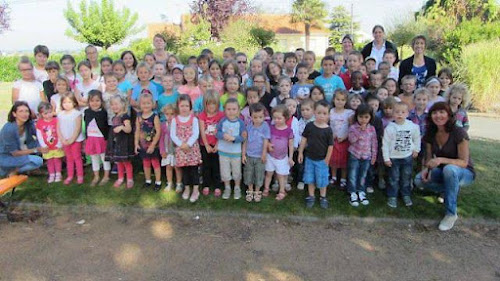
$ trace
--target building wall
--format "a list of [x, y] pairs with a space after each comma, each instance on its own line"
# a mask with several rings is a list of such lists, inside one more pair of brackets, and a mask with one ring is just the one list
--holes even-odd
[[[285, 51], [294, 51], [298, 48], [304, 48], [305, 50], [306, 44], [305, 35], [301, 34], [276, 34], [276, 39], [280, 48], [280, 50]], [[314, 51], [318, 55], [323, 55], [326, 49], [329, 45], [328, 36], [323, 34], [311, 34], [310, 39], [310, 50]]]

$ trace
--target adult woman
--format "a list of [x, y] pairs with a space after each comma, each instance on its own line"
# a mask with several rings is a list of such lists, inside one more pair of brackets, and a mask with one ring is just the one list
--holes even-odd
[[435, 60], [431, 58], [424, 55], [425, 51], [426, 43], [426, 38], [422, 35], [418, 35], [412, 39], [411, 45], [414, 52], [414, 55], [404, 60], [400, 63], [399, 84], [401, 84], [401, 80], [405, 75], [409, 75], [411, 74], [417, 76], [417, 88], [423, 86], [428, 78], [436, 75], [436, 64]]
[[125, 51], [121, 53], [120, 59], [125, 63], [126, 68], [126, 72], [125, 79], [129, 81], [132, 85], [134, 85], [138, 83], [138, 79], [136, 73], [136, 69], [138, 62], [133, 52], [128, 50]]
[[166, 41], [163, 35], [159, 34], [156, 34], [153, 39], [153, 45], [155, 49], [153, 53], [153, 54], [155, 58], [156, 62], [161, 62], [165, 64], [166, 64], [168, 58], [168, 54], [165, 50], [166, 46]]
[[444, 102], [437, 102], [430, 108], [427, 119], [428, 128], [423, 140], [425, 144], [426, 157], [425, 166], [421, 172], [415, 177], [415, 186], [427, 188], [433, 191], [444, 194], [446, 211], [446, 215], [439, 224], [439, 229], [443, 231], [451, 230], [457, 218], [457, 200], [460, 187], [466, 186], [472, 183], [475, 177], [474, 169], [469, 154], [469, 138], [466, 132], [462, 128], [455, 126], [455, 121], [449, 105]]
[[384, 28], [380, 25], [375, 25], [372, 30], [372, 34], [374, 38], [373, 41], [365, 45], [361, 52], [362, 52], [363, 58], [371, 57], [375, 58], [376, 62], [376, 66], [378, 69], [378, 64], [382, 61], [384, 53], [387, 49], [393, 49], [396, 53], [396, 64], [399, 60], [398, 53], [395, 44], [385, 39], [385, 32]]
[[0, 132], [0, 176], [13, 175], [19, 172], [26, 172], [37, 169], [43, 164], [43, 160], [40, 156], [32, 155], [39, 152], [44, 153], [48, 152], [48, 148], [38, 147], [38, 143], [35, 138], [36, 132], [31, 117], [31, 111], [27, 103], [23, 101], [16, 101], [12, 107], [8, 115], [8, 122], [3, 127]]

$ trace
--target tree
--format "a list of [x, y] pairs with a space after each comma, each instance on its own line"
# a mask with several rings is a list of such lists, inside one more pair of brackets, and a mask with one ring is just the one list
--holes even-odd
[[250, 33], [251, 37], [255, 40], [260, 47], [263, 48], [272, 44], [276, 42], [275, 38], [276, 34], [272, 30], [268, 30], [260, 27], [253, 27], [250, 31]]
[[427, 0], [420, 11], [416, 14], [417, 16], [421, 15], [425, 17], [445, 16], [453, 18], [456, 24], [475, 18], [479, 18], [481, 21], [485, 22], [497, 19], [500, 17], [498, 5], [494, 0]]
[[247, 1], [248, 0], [194, 0], [191, 5], [191, 13], [193, 17], [193, 21], [197, 22], [199, 17], [210, 23], [210, 30], [212, 38], [218, 41], [220, 40], [220, 35], [223, 28], [227, 26], [231, 17], [235, 16], [239, 16], [251, 11], [251, 7]]
[[10, 23], [10, 12], [9, 7], [7, 3], [0, 3], [0, 34], [4, 31], [9, 29]]
[[138, 13], [132, 13], [127, 7], [120, 10], [115, 9], [113, 0], [102, 0], [100, 5], [92, 0], [89, 4], [84, 0], [80, 2], [79, 12], [75, 11], [68, 0], [67, 8], [64, 12], [64, 15], [71, 27], [66, 31], [66, 35], [74, 39], [79, 42], [87, 43], [107, 49], [114, 44], [121, 43], [124, 39], [141, 31], [144, 27], [135, 27], [138, 17]]
[[[350, 14], [345, 7], [340, 5], [333, 8], [333, 10], [330, 16], [330, 28], [331, 32], [330, 39], [330, 44], [337, 49], [340, 49], [342, 37], [347, 34], [351, 34], [353, 37], [359, 30], [360, 26], [359, 22], [354, 22]], [[351, 28], [351, 21], [352, 23], [352, 31]]]
[[304, 25], [306, 41], [306, 50], [309, 50], [310, 34], [310, 28], [321, 24], [324, 22], [324, 18], [327, 16], [327, 12], [325, 9], [325, 4], [320, 0], [295, 0], [292, 6], [292, 23], [303, 23]]

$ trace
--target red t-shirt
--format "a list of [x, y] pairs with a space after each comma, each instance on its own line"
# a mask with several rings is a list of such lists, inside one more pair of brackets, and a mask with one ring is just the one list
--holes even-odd
[[[217, 142], [216, 134], [217, 132], [217, 125], [222, 118], [224, 117], [224, 113], [219, 111], [218, 113], [213, 116], [208, 116], [205, 111], [202, 111], [198, 116], [199, 120], [204, 122], [205, 124], [205, 134], [207, 138], [208, 143], [212, 146], [216, 144]], [[199, 139], [201, 145], [204, 145], [201, 135]]]

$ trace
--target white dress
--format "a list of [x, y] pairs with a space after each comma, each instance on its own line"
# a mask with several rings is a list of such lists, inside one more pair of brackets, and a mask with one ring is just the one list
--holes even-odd
[[19, 90], [19, 94], [18, 99], [20, 101], [24, 101], [28, 103], [28, 105], [33, 112], [38, 113], [38, 106], [42, 100], [41, 99], [41, 94], [39, 93], [43, 91], [43, 87], [41, 83], [37, 81], [32, 81], [18, 80], [13, 84], [13, 88]]
[[[75, 119], [80, 116], [82, 116], [81, 112], [75, 109], [74, 109], [70, 111], [63, 111], [58, 114], [58, 120], [61, 133], [63, 139], [68, 139], [72, 137], [74, 131], [76, 130], [77, 126]], [[80, 133], [79, 135], [75, 141], [80, 142], [84, 140], [84, 137], [80, 129]], [[81, 123], [77, 125], [81, 127]]]

